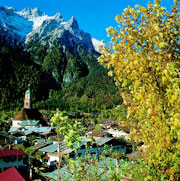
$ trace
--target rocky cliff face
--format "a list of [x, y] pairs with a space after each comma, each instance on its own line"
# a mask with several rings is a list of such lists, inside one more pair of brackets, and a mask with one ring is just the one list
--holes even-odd
[[[95, 62], [95, 58], [99, 55], [97, 51], [98, 42], [93, 38], [93, 42], [90, 34], [83, 31], [79, 27], [77, 20], [73, 16], [67, 23], [63, 18], [60, 13], [57, 13], [53, 16], [49, 16], [42, 12], [37, 8], [32, 9], [26, 8], [21, 11], [16, 11], [16, 9], [12, 7], [0, 7], [0, 30], [1, 34], [0, 37], [1, 41], [8, 45], [15, 46], [21, 44], [27, 52], [29, 52], [33, 61], [41, 66], [42, 66], [42, 70], [51, 75], [60, 83], [70, 82], [84, 76], [88, 75], [89, 69], [87, 63], [83, 58], [87, 55], [94, 58]], [[94, 47], [95, 44], [96, 50]]]
[[113, 80], [107, 76], [107, 72], [97, 61], [97, 57], [99, 56], [98, 49], [99, 45], [105, 46], [103, 43], [91, 37], [91, 35], [80, 29], [77, 21], [74, 16], [68, 21], [64, 20], [60, 13], [57, 13], [53, 16], [49, 16], [42, 12], [38, 8], [32, 9], [26, 8], [21, 11], [17, 11], [14, 7], [0, 7], [0, 73], [1, 77], [0, 82], [0, 110], [9, 109], [20, 108], [23, 106], [24, 92], [27, 88], [27, 85], [30, 84], [34, 102], [39, 102], [37, 105], [38, 109], [56, 109], [56, 107], [61, 107], [62, 109], [69, 110], [97, 111], [104, 106], [108, 106], [119, 100], [119, 91], [115, 88]]

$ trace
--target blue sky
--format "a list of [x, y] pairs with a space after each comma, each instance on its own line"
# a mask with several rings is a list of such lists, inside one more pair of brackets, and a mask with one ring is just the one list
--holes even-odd
[[[42, 11], [49, 15], [53, 15], [59, 12], [64, 18], [66, 22], [73, 16], [75, 17], [79, 24], [80, 29], [84, 30], [86, 32], [90, 33], [92, 37], [100, 40], [105, 39], [106, 41], [110, 41], [107, 37], [106, 31], [105, 29], [110, 26], [116, 27], [118, 25], [115, 21], [115, 16], [122, 13], [124, 8], [128, 7], [128, 5], [133, 7], [137, 4], [140, 4], [144, 6], [150, 1], [148, 0], [0, 0], [0, 6], [14, 6], [17, 10], [21, 10], [27, 7], [32, 8], [38, 7]], [[168, 10], [173, 3], [173, 0], [162, 0], [162, 5], [168, 8]]]

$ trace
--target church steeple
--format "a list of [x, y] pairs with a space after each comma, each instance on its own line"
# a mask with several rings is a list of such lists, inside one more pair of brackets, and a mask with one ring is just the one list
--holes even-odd
[[28, 85], [28, 90], [26, 90], [25, 95], [24, 104], [24, 108], [29, 108], [30, 109], [32, 105], [31, 104], [31, 96], [30, 87], [29, 89], [30, 85]]

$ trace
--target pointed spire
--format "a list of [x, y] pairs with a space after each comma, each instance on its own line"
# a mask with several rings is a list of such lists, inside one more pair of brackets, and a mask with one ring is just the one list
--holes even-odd
[[28, 84], [28, 90], [26, 90], [25, 95], [24, 104], [24, 108], [29, 108], [30, 110], [31, 106], [31, 97], [30, 84]]

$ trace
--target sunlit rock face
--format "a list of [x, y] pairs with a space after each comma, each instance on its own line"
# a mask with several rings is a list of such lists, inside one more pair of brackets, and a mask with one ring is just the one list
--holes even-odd
[[62, 44], [68, 45], [72, 48], [76, 48], [78, 44], [79, 45], [87, 50], [91, 52], [95, 51], [91, 38], [91, 35], [79, 29], [78, 21], [73, 17], [68, 21], [64, 20], [60, 13], [57, 13], [53, 16], [49, 16], [43, 12], [42, 12], [37, 8], [32, 9], [26, 8], [21, 11], [17, 11], [14, 7], [0, 7], [0, 30], [8, 33], [11, 37], [11, 41], [9, 43], [13, 44], [15, 42], [19, 42], [25, 45], [29, 42], [36, 41], [36, 40], [40, 41], [48, 36], [52, 35], [52, 39], [60, 39]]
[[14, 7], [0, 7], [0, 43], [3, 42], [3, 44], [10, 45], [13, 47], [22, 46], [30, 55], [32, 60], [37, 64], [41, 66], [43, 71], [51, 75], [57, 82], [62, 83], [66, 83], [80, 78], [88, 75], [89, 71], [87, 60], [87, 57], [94, 57], [90, 59], [96, 60], [96, 58], [99, 54], [98, 52], [98, 48], [101, 42], [93, 38], [92, 39], [90, 34], [85, 32], [79, 28], [78, 22], [73, 16], [69, 21], [65, 21], [61, 14], [57, 13], [53, 16], [49, 16], [37, 8], [32, 9], [26, 8], [18, 12]]

